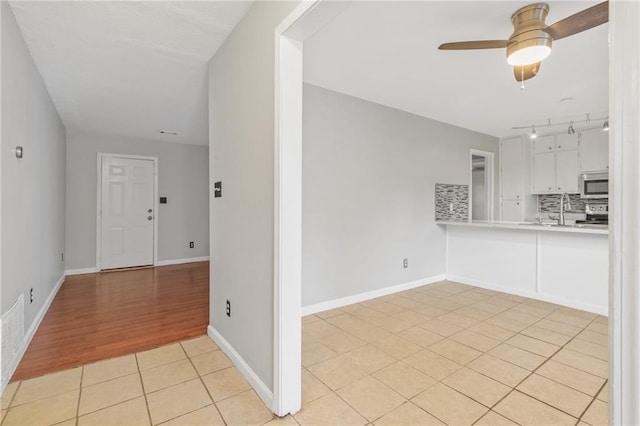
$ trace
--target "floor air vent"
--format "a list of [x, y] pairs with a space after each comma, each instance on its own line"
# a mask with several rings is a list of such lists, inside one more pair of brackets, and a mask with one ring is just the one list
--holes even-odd
[[2, 347], [1, 358], [2, 383], [6, 383], [12, 364], [20, 349], [24, 338], [24, 298], [21, 294], [11, 308], [2, 317], [1, 343]]

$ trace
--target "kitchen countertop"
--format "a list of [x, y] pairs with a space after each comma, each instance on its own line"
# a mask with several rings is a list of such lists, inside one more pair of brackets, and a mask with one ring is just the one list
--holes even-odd
[[483, 228], [492, 228], [534, 231], [551, 232], [578, 233], [583, 234], [595, 234], [608, 235], [608, 227], [605, 225], [593, 225], [585, 224], [560, 226], [555, 224], [538, 224], [534, 222], [514, 222], [492, 221], [476, 221], [472, 222], [450, 221], [436, 221], [436, 224], [442, 225]]

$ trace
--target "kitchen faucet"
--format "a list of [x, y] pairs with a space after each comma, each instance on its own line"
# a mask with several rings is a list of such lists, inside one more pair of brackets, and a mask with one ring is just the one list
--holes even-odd
[[565, 193], [562, 193], [560, 200], [560, 207], [558, 221], [558, 225], [565, 225], [565, 200], [566, 198], [567, 210], [571, 210], [571, 206], [569, 194]]

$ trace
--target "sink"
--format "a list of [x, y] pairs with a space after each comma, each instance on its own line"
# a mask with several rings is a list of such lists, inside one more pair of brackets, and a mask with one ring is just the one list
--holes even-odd
[[524, 222], [520, 222], [521, 225], [537, 226], [544, 227], [561, 227], [568, 228], [591, 229], [600, 229], [604, 230], [608, 229], [608, 225], [588, 224], [570, 224], [560, 225], [554, 222], [552, 223], [525, 222]]
[[570, 226], [572, 226], [572, 227], [588, 229], [601, 229], [605, 230], [608, 229], [608, 225], [600, 224], [575, 224]]

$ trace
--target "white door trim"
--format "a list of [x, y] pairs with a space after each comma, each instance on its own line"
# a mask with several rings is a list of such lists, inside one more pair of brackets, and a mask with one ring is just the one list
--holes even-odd
[[153, 249], [153, 265], [156, 266], [158, 262], [158, 225], [159, 209], [158, 186], [158, 157], [121, 154], [105, 153], [97, 152], [97, 170], [96, 225], [96, 270], [101, 271], [101, 240], [102, 234], [101, 230], [102, 226], [101, 219], [102, 183], [102, 160], [105, 158], [115, 158], [153, 161], [154, 177], [154, 187], [153, 191], [154, 203], [154, 226]]
[[494, 180], [495, 157], [493, 152], [490, 152], [472, 148], [469, 154], [469, 168], [470, 172], [469, 187], [469, 222], [471, 222], [473, 210], [472, 209], [473, 196], [472, 187], [473, 180], [472, 173], [472, 158], [474, 154], [485, 158], [485, 186], [487, 202], [487, 220], [494, 220], [494, 206], [495, 202], [494, 193]]
[[633, 1], [610, 1], [609, 6], [610, 55], [609, 60], [609, 93], [610, 133], [609, 137], [610, 187], [610, 228], [609, 239], [610, 261], [609, 336], [610, 357], [609, 372], [609, 425], [640, 425], [640, 357], [640, 335], [637, 328], [640, 323], [640, 216], [640, 174], [637, 167], [640, 162], [640, 78], [639, 74], [640, 64], [640, 3]]
[[316, 4], [302, 2], [275, 30], [275, 57], [274, 132], [274, 265], [274, 383], [272, 409], [277, 415], [282, 416], [299, 411], [301, 407], [301, 289], [302, 203], [301, 199], [302, 125], [302, 42], [284, 36], [286, 32]]
[[302, 159], [303, 41], [315, 33], [336, 16], [350, 6], [348, 2], [334, 2], [318, 0], [302, 1], [275, 29], [274, 158], [274, 386], [272, 410], [280, 416], [299, 411], [301, 404], [301, 348], [302, 234]]

